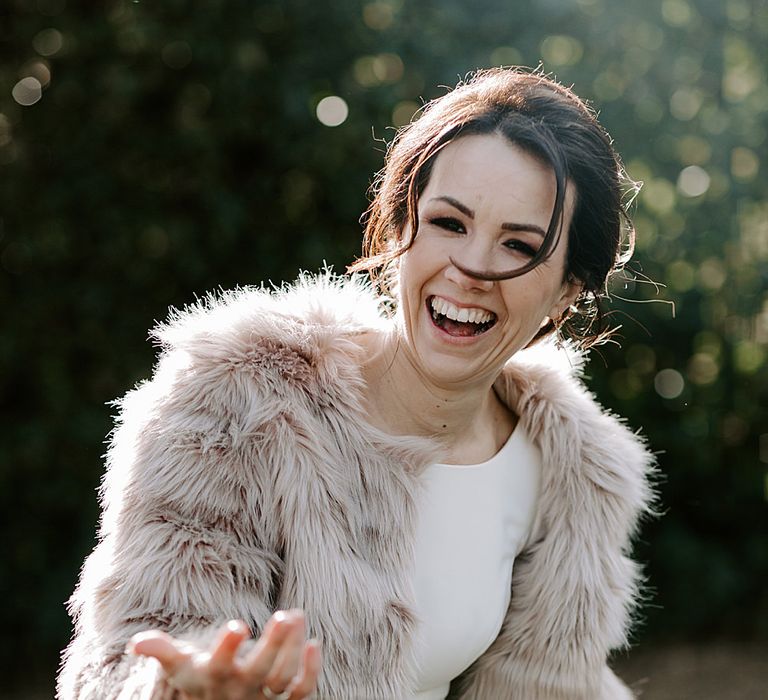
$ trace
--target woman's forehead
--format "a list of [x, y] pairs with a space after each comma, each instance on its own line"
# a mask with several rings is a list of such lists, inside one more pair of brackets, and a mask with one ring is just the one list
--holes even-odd
[[[554, 208], [557, 184], [554, 170], [538, 157], [498, 134], [463, 136], [449, 143], [437, 156], [428, 182], [421, 199], [446, 196], [458, 200], [469, 207], [489, 207], [511, 214], [521, 212], [542, 217], [548, 222]], [[566, 189], [566, 213], [570, 212], [575, 187], [571, 186]]]

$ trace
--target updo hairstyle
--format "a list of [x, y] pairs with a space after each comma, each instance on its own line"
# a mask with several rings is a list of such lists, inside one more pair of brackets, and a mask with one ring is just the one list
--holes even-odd
[[622, 267], [634, 249], [634, 232], [624, 201], [638, 189], [628, 178], [608, 134], [598, 122], [594, 111], [570, 90], [540, 72], [513, 68], [482, 70], [445, 95], [424, 105], [418, 118], [399, 130], [388, 149], [384, 165], [371, 186], [371, 204], [363, 218], [365, 229], [362, 257], [350, 267], [350, 271], [368, 271], [383, 293], [390, 292], [395, 260], [410, 248], [418, 232], [418, 200], [427, 185], [438, 153], [449, 143], [463, 136], [498, 134], [552, 168], [556, 178], [556, 197], [546, 236], [536, 255], [522, 268], [496, 274], [461, 271], [481, 279], [501, 280], [523, 275], [550, 257], [556, 246], [564, 214], [565, 192], [570, 182], [575, 186], [575, 208], [567, 236], [566, 280], [579, 283], [582, 289], [574, 305], [559, 319], [553, 319], [541, 328], [533, 342], [554, 332], [584, 349], [609, 337], [600, 303], [610, 274]]

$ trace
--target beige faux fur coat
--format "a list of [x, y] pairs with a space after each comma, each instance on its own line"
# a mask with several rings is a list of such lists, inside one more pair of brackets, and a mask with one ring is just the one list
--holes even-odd
[[[122, 654], [132, 633], [157, 626], [201, 644], [227, 619], [243, 618], [257, 634], [276, 608], [304, 608], [310, 634], [322, 640], [323, 662], [318, 698], [405, 700], [414, 689], [412, 558], [416, 498], [422, 469], [433, 460], [431, 444], [423, 440], [392, 438], [369, 426], [362, 410], [361, 348], [355, 337], [367, 330], [386, 327], [373, 294], [360, 281], [336, 280], [326, 275], [277, 292], [248, 289], [225, 294], [174, 316], [154, 333], [164, 347], [154, 377], [124, 397], [108, 454], [99, 542], [86, 562], [70, 605], [76, 633], [66, 652], [57, 690], [60, 700], [99, 700], [174, 697], [155, 661]], [[538, 515], [530, 541], [514, 564], [512, 601], [498, 639], [451, 688], [451, 697], [481, 700], [618, 700], [632, 695], [605, 665], [609, 650], [624, 645], [638, 586], [638, 567], [626, 556], [638, 517], [650, 507], [647, 477], [652, 460], [643, 442], [619, 420], [601, 409], [569, 369], [561, 351], [531, 348], [516, 355], [495, 387], [541, 450], [543, 470]]]

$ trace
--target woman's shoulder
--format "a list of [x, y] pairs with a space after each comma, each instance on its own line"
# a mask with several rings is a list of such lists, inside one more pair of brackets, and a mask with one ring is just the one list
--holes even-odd
[[287, 441], [307, 433], [318, 435], [322, 426], [317, 420], [326, 406], [352, 406], [360, 383], [360, 357], [363, 350], [359, 338], [367, 328], [379, 323], [375, 295], [360, 280], [325, 275], [314, 277], [306, 275], [293, 284], [276, 289], [243, 288], [211, 295], [186, 309], [172, 311], [169, 320], [156, 328], [153, 334], [162, 347], [153, 375], [115, 403], [117, 424], [111, 440], [110, 461], [131, 463], [140, 451], [145, 464], [157, 471], [174, 459], [186, 459], [185, 471], [192, 474], [204, 455], [210, 457], [207, 473], [217, 473], [222, 460], [239, 458], [245, 450], [285, 447]]
[[204, 350], [214, 352], [224, 344], [229, 351], [235, 346], [249, 347], [263, 340], [270, 340], [280, 343], [311, 346], [314, 342], [322, 345], [324, 338], [354, 334], [386, 323], [379, 312], [382, 301], [362, 276], [343, 277], [327, 272], [318, 275], [302, 274], [295, 282], [281, 286], [244, 287], [208, 294], [197, 302], [180, 310], [172, 308], [166, 321], [157, 325], [150, 335], [166, 350], [179, 349], [194, 353]]
[[[615, 508], [622, 513], [621, 520], [634, 522], [639, 513], [652, 511], [654, 496], [652, 487], [655, 471], [655, 457], [641, 431], [629, 426], [627, 420], [603, 406], [582, 380], [584, 356], [569, 349], [541, 346], [526, 351], [508, 364], [500, 381], [501, 391], [510, 406], [520, 417], [526, 431], [545, 453], [550, 467], [547, 474], [557, 484], [567, 479], [574, 488], [570, 492], [585, 501], [598, 494], [613, 494]], [[555, 489], [553, 493], [561, 494], [561, 490]]]
[[[584, 370], [587, 358], [582, 351], [567, 345], [558, 346], [551, 342], [544, 341], [515, 355], [505, 367], [497, 386], [509, 405], [520, 415], [534, 411], [543, 412], [549, 415], [554, 424], [565, 427], [571, 424], [574, 430], [582, 430], [594, 423], [615, 425], [619, 428], [625, 425], [625, 420], [603, 406], [584, 382]], [[550, 422], [544, 421], [543, 426]]]
[[264, 377], [274, 381], [284, 379], [296, 386], [351, 372], [359, 363], [360, 344], [356, 339], [367, 331], [383, 327], [387, 322], [380, 313], [381, 300], [361, 276], [341, 277], [326, 271], [317, 275], [303, 274], [295, 282], [278, 287], [245, 287], [210, 294], [184, 309], [171, 309], [168, 319], [154, 328], [150, 335], [161, 348], [155, 376], [183, 373], [188, 380], [200, 379], [207, 385], [223, 382], [227, 384], [246, 375], [254, 379]]

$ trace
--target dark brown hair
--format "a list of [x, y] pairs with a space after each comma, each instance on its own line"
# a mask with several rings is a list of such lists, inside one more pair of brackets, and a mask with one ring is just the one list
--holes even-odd
[[[624, 203], [625, 194], [636, 192], [636, 186], [628, 179], [609, 136], [597, 120], [594, 111], [571, 91], [537, 70], [501, 69], [481, 70], [447, 94], [425, 105], [419, 118], [400, 130], [388, 148], [385, 164], [371, 187], [372, 203], [363, 218], [365, 225], [363, 256], [350, 267], [350, 271], [367, 270], [382, 289], [387, 292], [392, 263], [412, 245], [418, 232], [418, 199], [428, 182], [438, 153], [451, 141], [467, 135], [499, 134], [551, 167], [556, 177], [555, 203], [545, 239], [537, 254], [523, 267], [499, 275], [460, 269], [475, 278], [501, 280], [524, 274], [548, 258], [556, 247], [564, 213], [566, 187], [569, 181], [575, 186], [575, 207], [567, 236], [566, 276], [583, 288], [572, 310], [542, 328], [534, 340], [556, 331], [585, 348], [608, 337], [600, 304], [609, 274], [622, 266], [632, 253], [635, 234]], [[402, 237], [407, 227], [411, 232], [406, 241]]]

